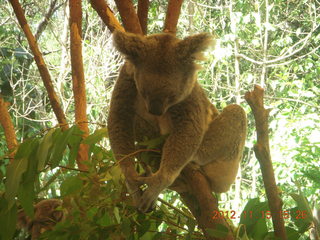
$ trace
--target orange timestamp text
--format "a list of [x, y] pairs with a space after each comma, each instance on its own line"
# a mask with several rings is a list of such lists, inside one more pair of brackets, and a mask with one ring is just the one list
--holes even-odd
[[[212, 219], [221, 219], [225, 218], [232, 219], [237, 219], [241, 218], [246, 219], [260, 219], [258, 218], [270, 219], [272, 218], [271, 211], [244, 211], [240, 214], [237, 214], [237, 212], [233, 210], [228, 211], [214, 210], [213, 213]], [[308, 217], [307, 215], [307, 211], [305, 210], [295, 210], [294, 212], [287, 210], [283, 210], [285, 211], [280, 211], [278, 216], [283, 219], [287, 219], [291, 218], [298, 219], [304, 219]]]

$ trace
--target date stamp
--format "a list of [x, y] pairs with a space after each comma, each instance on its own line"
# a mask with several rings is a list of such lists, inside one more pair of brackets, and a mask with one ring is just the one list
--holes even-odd
[[[241, 218], [246, 219], [257, 219], [261, 218], [266, 219], [270, 219], [272, 218], [271, 211], [256, 211], [258, 212], [252, 211], [244, 211], [240, 214], [237, 214], [237, 212], [233, 210], [227, 211], [222, 211], [214, 210], [213, 213], [212, 219], [221, 219], [225, 218], [232, 219], [237, 219]], [[307, 211], [305, 210], [295, 210], [294, 212], [287, 210], [283, 211], [280, 211], [279, 214], [280, 218], [284, 219], [288, 219], [292, 218], [297, 219], [304, 219], [308, 217], [307, 215]]]

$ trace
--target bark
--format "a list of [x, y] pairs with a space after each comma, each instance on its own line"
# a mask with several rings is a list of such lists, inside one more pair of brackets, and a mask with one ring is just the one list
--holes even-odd
[[262, 174], [268, 200], [269, 207], [271, 212], [273, 225], [275, 233], [275, 236], [283, 240], [287, 239], [283, 218], [281, 217], [282, 209], [282, 201], [279, 195], [278, 188], [277, 189], [270, 153], [269, 143], [268, 128], [268, 121], [269, 111], [264, 108], [263, 99], [264, 93], [264, 89], [257, 85], [255, 85], [254, 90], [245, 94], [245, 98], [248, 103], [252, 109], [255, 120], [257, 135], [257, 142], [254, 146], [255, 154], [260, 164]]
[[14, 157], [14, 151], [16, 147], [18, 144], [16, 136], [14, 127], [9, 114], [7, 107], [8, 103], [4, 101], [4, 100], [0, 94], [0, 123], [3, 128], [5, 137], [6, 139], [7, 146], [8, 148], [10, 153], [9, 154], [10, 162], [12, 162]]
[[163, 31], [169, 33], [176, 34], [177, 29], [177, 25], [180, 13], [183, 0], [170, 0], [168, 4], [168, 5], [165, 22], [164, 29]]
[[[82, 52], [82, 27], [81, 29], [82, 17], [81, 0], [69, 0], [70, 20], [70, 39], [71, 59], [72, 75], [73, 89], [75, 104], [75, 117], [76, 123], [83, 132], [83, 138], [89, 135], [88, 122], [86, 112], [87, 102], [86, 104], [86, 99], [85, 82], [83, 65]], [[84, 144], [80, 144], [77, 160], [78, 166], [80, 170], [87, 170], [87, 166], [83, 164], [84, 161], [88, 161], [88, 152], [89, 146]]]
[[48, 94], [49, 100], [58, 121], [61, 128], [64, 129], [68, 129], [68, 124], [64, 113], [61, 107], [56, 93], [54, 89], [50, 74], [47, 67], [45, 63], [41, 52], [40, 51], [35, 38], [31, 31], [26, 19], [22, 8], [18, 0], [9, 0], [12, 6], [19, 23], [27, 38], [30, 48], [32, 52], [43, 82]]
[[[231, 233], [231, 230], [224, 218], [213, 219], [214, 211], [219, 211], [218, 206], [218, 201], [213, 195], [210, 188], [209, 184], [205, 176], [200, 172], [196, 169], [192, 169], [188, 164], [182, 172], [183, 179], [189, 187], [189, 191], [186, 193], [179, 193], [184, 202], [188, 207], [196, 219], [200, 228], [202, 229], [206, 239], [211, 240], [230, 240], [234, 239]], [[222, 238], [218, 238], [210, 236], [207, 229], [215, 229], [219, 223], [220, 224], [223, 225], [229, 229], [229, 233], [226, 237]]]
[[147, 33], [147, 29], [148, 15], [148, 11], [150, 3], [150, 1], [148, 0], [139, 0], [138, 3], [138, 8], [137, 12], [141, 28], [144, 35], [148, 34]]
[[127, 32], [130, 32], [138, 34], [143, 34], [139, 21], [139, 19], [136, 13], [133, 5], [132, 0], [115, 0], [115, 2], [116, 4], [122, 20], [124, 27]]
[[106, 25], [111, 32], [112, 32], [115, 30], [124, 31], [124, 29], [114, 15], [112, 11], [109, 7], [104, 0], [90, 0], [91, 5], [95, 10]]

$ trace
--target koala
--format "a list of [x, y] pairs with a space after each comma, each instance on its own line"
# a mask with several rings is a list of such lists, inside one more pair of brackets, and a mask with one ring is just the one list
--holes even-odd
[[[145, 36], [117, 31], [113, 34], [114, 46], [125, 57], [126, 61], [120, 72], [113, 91], [110, 106], [108, 121], [108, 129], [111, 147], [117, 160], [135, 151], [135, 143], [141, 141], [144, 137], [153, 138], [163, 135], [167, 135], [161, 153], [161, 159], [158, 170], [148, 176], [140, 176], [135, 169], [134, 157], [126, 158], [120, 161], [120, 166], [126, 179], [126, 184], [138, 209], [143, 212], [148, 212], [152, 209], [159, 193], [173, 184], [187, 164], [195, 164], [207, 178], [213, 191], [218, 193], [227, 191], [235, 179], [244, 146], [246, 134], [246, 115], [243, 109], [237, 105], [229, 105], [220, 113], [208, 99], [203, 89], [197, 81], [197, 72], [201, 67], [195, 62], [202, 59], [202, 52], [214, 43], [212, 37], [206, 33], [197, 34], [181, 40], [168, 33], [164, 33]], [[139, 188], [143, 183], [148, 187], [143, 191]]]
[[34, 206], [34, 219], [30, 219], [23, 210], [20, 210], [18, 214], [18, 220], [17, 225], [19, 229], [23, 228], [28, 230], [31, 236], [31, 239], [38, 239], [42, 233], [53, 228], [56, 224], [64, 219], [64, 211], [56, 209], [62, 205], [62, 201], [57, 199], [47, 199], [39, 202]]

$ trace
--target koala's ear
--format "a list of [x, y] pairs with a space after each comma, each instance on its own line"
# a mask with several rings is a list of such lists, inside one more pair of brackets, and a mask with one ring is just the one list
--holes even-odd
[[124, 32], [120, 31], [115, 31], [113, 34], [113, 41], [114, 45], [118, 51], [126, 56], [129, 60], [133, 60], [134, 61], [141, 57], [143, 57], [146, 44], [146, 40], [143, 36], [131, 33]]
[[201, 52], [205, 50], [210, 46], [214, 47], [214, 43], [215, 43], [213, 36], [207, 33], [202, 33], [194, 35], [185, 38], [177, 43], [176, 50], [177, 54], [183, 59], [187, 58], [191, 58], [199, 60], [203, 60], [201, 58]]

